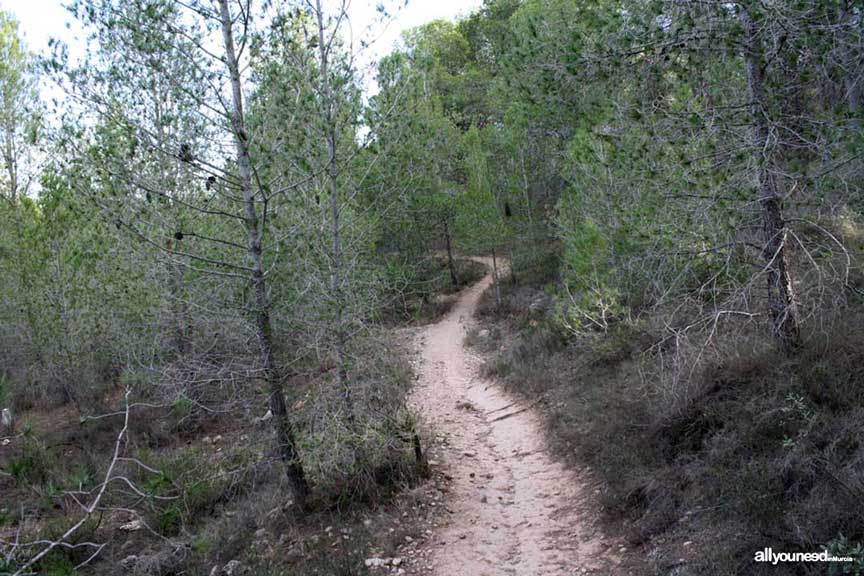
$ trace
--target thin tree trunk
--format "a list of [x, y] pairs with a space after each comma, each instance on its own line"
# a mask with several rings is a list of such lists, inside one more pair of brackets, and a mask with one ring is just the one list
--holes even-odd
[[316, 9], [319, 37], [319, 50], [322, 96], [324, 100], [328, 150], [327, 171], [330, 194], [331, 223], [332, 229], [331, 298], [335, 307], [334, 345], [337, 368], [337, 380], [342, 392], [348, 419], [353, 422], [354, 410], [345, 358], [346, 337], [344, 328], [342, 286], [342, 266], [340, 212], [338, 193], [337, 149], [337, 127], [333, 112], [333, 95], [329, 77], [328, 52], [328, 44], [325, 40], [325, 31], [324, 16], [321, 1], [316, 0]]
[[252, 268], [252, 281], [254, 292], [256, 335], [260, 345], [262, 366], [269, 389], [269, 406], [272, 413], [279, 453], [286, 466], [287, 477], [292, 494], [302, 508], [309, 492], [304, 470], [297, 450], [293, 427], [289, 419], [282, 384], [274, 356], [272, 328], [265, 282], [262, 244], [252, 185], [248, 139], [244, 124], [241, 79], [233, 40], [232, 23], [227, 0], [218, 0], [220, 11], [226, 62], [229, 71], [232, 90], [233, 106], [231, 122], [234, 135], [238, 167], [248, 238], [248, 250]]
[[844, 84], [849, 111], [855, 116], [861, 111], [862, 89], [862, 72], [860, 59], [856, 55], [854, 43], [855, 35], [853, 28], [854, 24], [854, 17], [850, 3], [841, 0], [838, 7], [839, 24], [844, 30], [842, 36], [846, 43], [844, 58]]
[[169, 262], [169, 287], [170, 297], [172, 301], [171, 307], [172, 321], [173, 319], [175, 341], [174, 345], [176, 356], [181, 358], [189, 354], [191, 350], [191, 342], [189, 332], [189, 324], [187, 311], [184, 299], [184, 282], [183, 277], [184, 273], [183, 266], [178, 263]]
[[497, 307], [501, 309], [502, 303], [498, 271], [496, 253], [497, 252], [492, 248], [493, 274], [493, 282], [495, 290], [496, 302]]
[[12, 120], [8, 120], [9, 124], [6, 126], [5, 133], [4, 161], [6, 165], [9, 181], [9, 185], [10, 195], [9, 199], [10, 203], [13, 207], [17, 206], [18, 196], [17, 156], [15, 152], [14, 141], [14, 131], [11, 124]]
[[759, 160], [759, 201], [761, 205], [764, 246], [763, 254], [766, 264], [769, 312], [771, 316], [774, 337], [785, 351], [792, 352], [800, 343], [800, 326], [789, 260], [789, 251], [787, 241], [787, 231], [782, 211], [782, 201], [772, 166], [770, 147], [771, 130], [766, 114], [766, 101], [764, 91], [764, 78], [762, 42], [758, 37], [758, 30], [747, 8], [742, 8], [740, 15], [744, 31], [744, 57], [751, 103], [754, 147], [762, 156]]
[[443, 222], [444, 232], [448, 262], [448, 266], [452, 284], [455, 289], [459, 287], [459, 282], [453, 255], [449, 227], [446, 217]]
[[520, 157], [521, 171], [523, 183], [523, 192], [526, 204], [526, 209], [529, 225], [533, 226], [533, 213], [530, 189], [525, 163], [525, 155], [524, 148], [520, 146]]
[[[189, 353], [191, 346], [188, 331], [188, 314], [184, 299], [185, 290], [184, 283], [184, 265], [169, 257], [166, 262], [166, 271], [168, 275], [168, 291], [174, 335], [174, 353], [177, 358], [182, 358]], [[155, 88], [154, 99], [157, 128], [158, 148], [162, 153], [159, 160], [160, 181], [164, 183], [168, 181], [168, 171], [166, 151], [168, 143], [164, 128], [162, 104], [164, 98], [158, 83]], [[179, 179], [175, 169], [170, 185], [167, 186], [168, 208], [176, 233], [180, 228], [180, 221], [176, 213], [177, 207], [175, 203]], [[175, 239], [169, 238], [166, 242], [166, 247], [170, 250], [174, 250]]]

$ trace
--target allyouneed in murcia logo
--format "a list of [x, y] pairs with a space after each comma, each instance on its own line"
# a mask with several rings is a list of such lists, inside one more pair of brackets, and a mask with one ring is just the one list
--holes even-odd
[[797, 552], [793, 553], [785, 552], [775, 552], [769, 547], [755, 552], [755, 562], [769, 562], [774, 565], [784, 562], [851, 562], [855, 560], [851, 557], [841, 556], [835, 556], [831, 554], [826, 550], [821, 552]]

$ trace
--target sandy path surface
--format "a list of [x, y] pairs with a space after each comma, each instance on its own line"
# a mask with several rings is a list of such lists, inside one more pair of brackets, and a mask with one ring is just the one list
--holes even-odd
[[449, 480], [443, 502], [446, 512], [424, 547], [425, 562], [412, 568], [412, 573], [440, 576], [459, 576], [615, 574], [617, 547], [605, 540], [596, 526], [596, 514], [591, 514], [595, 487], [554, 460], [546, 449], [538, 414], [523, 401], [519, 401], [479, 375], [480, 359], [462, 345], [464, 336], [473, 323], [473, 315], [481, 293], [492, 283], [490, 276], [462, 292], [452, 310], [441, 321], [420, 331], [417, 344], [421, 352], [420, 375], [411, 403], [433, 429], [438, 439], [429, 450], [430, 466]]

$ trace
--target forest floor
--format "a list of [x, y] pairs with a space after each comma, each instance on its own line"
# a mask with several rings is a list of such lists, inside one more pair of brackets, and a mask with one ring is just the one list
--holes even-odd
[[418, 331], [419, 379], [410, 402], [436, 435], [427, 452], [433, 475], [443, 478], [444, 494], [439, 505], [440, 517], [416, 556], [424, 559], [410, 566], [411, 574], [450, 576], [461, 574], [478, 576], [531, 575], [614, 574], [620, 572], [621, 543], [602, 534], [596, 498], [599, 486], [585, 474], [565, 467], [547, 452], [540, 414], [531, 406], [480, 376], [481, 359], [465, 348], [464, 336], [474, 322], [473, 315], [481, 295], [492, 283], [491, 275], [461, 292], [452, 309], [441, 320]]

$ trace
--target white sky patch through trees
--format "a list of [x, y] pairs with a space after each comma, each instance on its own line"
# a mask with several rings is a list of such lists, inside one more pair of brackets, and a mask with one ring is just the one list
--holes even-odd
[[[353, 36], [354, 49], [359, 51], [357, 64], [364, 78], [367, 94], [377, 91], [374, 81], [374, 64], [396, 46], [402, 34], [406, 30], [439, 18], [452, 19], [476, 9], [482, 5], [482, 0], [408, 0], [407, 5], [398, 0], [351, 0], [348, 8]], [[68, 45], [70, 60], [75, 61], [84, 54], [85, 33], [63, 6], [63, 0], [0, 0], [0, 8], [13, 14], [19, 21], [19, 28], [28, 48], [34, 53], [48, 53], [49, 38], [58, 38]], [[377, 22], [380, 18], [377, 8], [382, 3], [393, 16], [383, 24]], [[361, 38], [370, 45], [365, 49], [361, 48]], [[341, 0], [328, 0], [335, 4]]]

